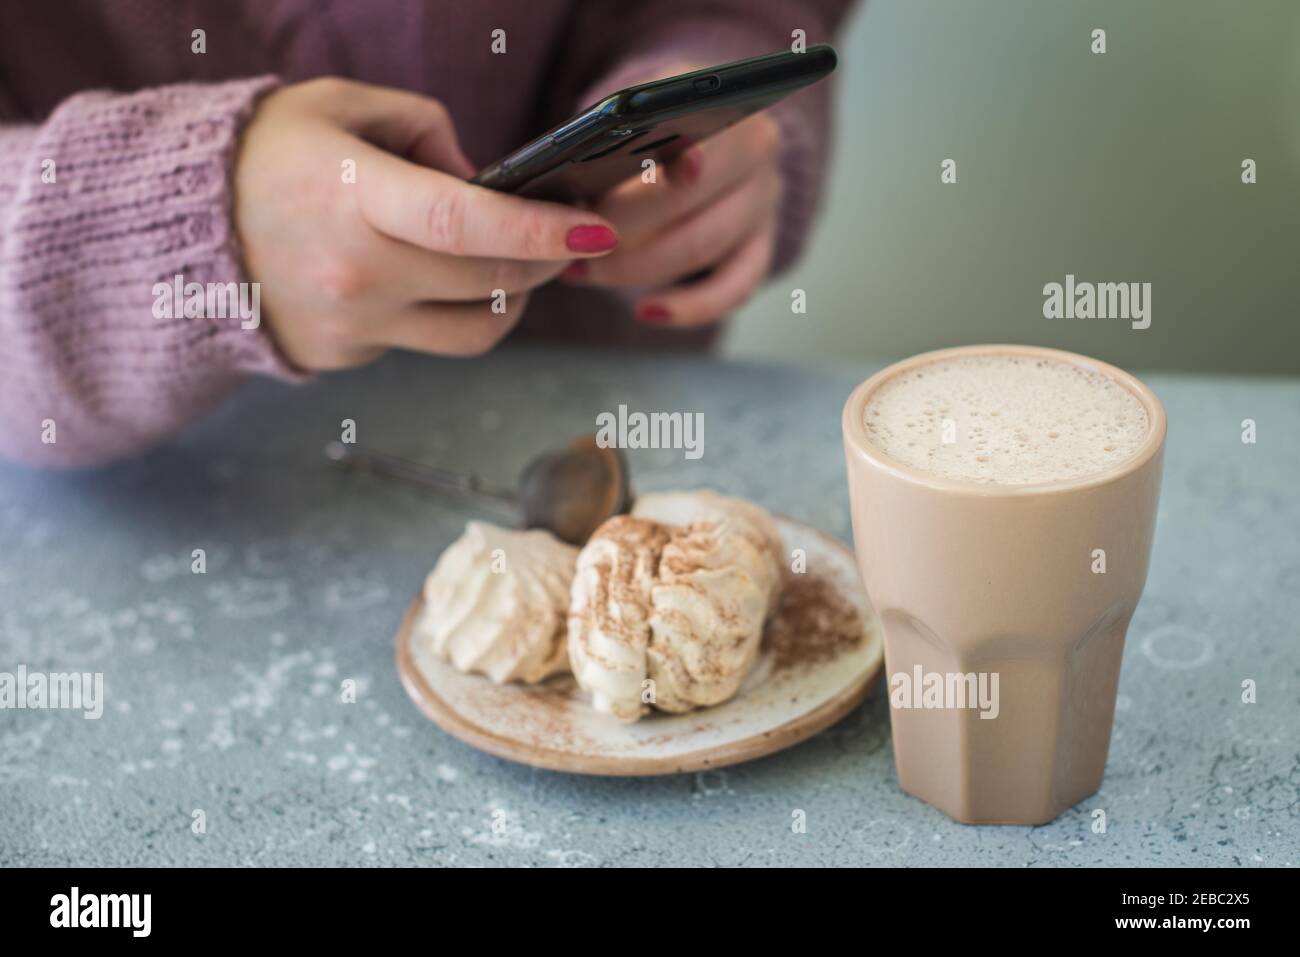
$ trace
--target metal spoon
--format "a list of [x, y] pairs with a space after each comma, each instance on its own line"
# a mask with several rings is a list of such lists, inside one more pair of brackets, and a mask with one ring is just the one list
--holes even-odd
[[498, 485], [484, 479], [404, 459], [389, 454], [336, 441], [326, 444], [325, 457], [345, 467], [361, 469], [429, 488], [435, 488], [477, 500], [480, 504], [521, 517], [525, 528], [545, 528], [564, 541], [581, 546], [599, 525], [614, 515], [626, 512], [632, 499], [626, 459], [620, 450], [598, 446], [594, 435], [586, 435], [559, 449], [551, 450], [531, 460], [521, 474], [517, 490]]

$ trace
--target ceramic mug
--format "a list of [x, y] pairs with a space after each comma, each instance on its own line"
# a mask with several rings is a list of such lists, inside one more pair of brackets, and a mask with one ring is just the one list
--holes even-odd
[[[883, 623], [896, 766], [901, 788], [964, 823], [1045, 824], [1099, 788], [1107, 758], [1125, 634], [1145, 584], [1157, 509], [1166, 427], [1164, 408], [1151, 390], [1127, 372], [1084, 356], [1044, 348], [999, 345], [963, 347], [922, 354], [888, 367], [857, 386], [845, 403], [842, 420], [857, 563], [868, 594]], [[1150, 432], [1134, 456], [1094, 474], [1055, 483], [1017, 486], [963, 482], [926, 473], [893, 461], [870, 443], [863, 411], [872, 392], [895, 376], [941, 359], [983, 355], [1012, 355], [1070, 362], [1101, 373], [1128, 389], [1146, 409]], [[978, 695], [981, 677], [997, 689], [996, 715], [978, 707], [895, 706], [897, 689], [939, 674], [955, 694]]]

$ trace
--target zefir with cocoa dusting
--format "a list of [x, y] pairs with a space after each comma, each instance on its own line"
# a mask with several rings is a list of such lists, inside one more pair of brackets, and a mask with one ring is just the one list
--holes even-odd
[[[858, 582], [851, 553], [842, 542], [798, 522], [770, 515], [753, 503], [704, 491], [647, 494], [634, 502], [631, 516], [611, 520], [611, 527], [593, 536], [594, 552], [576, 562], [587, 583], [571, 586], [569, 635], [531, 630], [532, 652], [517, 643], [523, 633], [503, 628], [485, 662], [519, 651], [533, 660], [551, 660], [558, 642], [567, 636], [571, 660], [583, 662], [586, 688], [565, 672], [528, 684], [463, 673], [427, 637], [439, 632], [440, 610], [417, 598], [398, 633], [397, 659], [402, 683], [417, 705], [445, 731], [483, 750], [525, 764], [572, 772], [612, 775], [652, 775], [721, 767], [788, 747], [816, 733], [857, 707], [882, 671], [883, 653], [878, 622]], [[491, 585], [493, 608], [513, 610], [501, 621], [557, 621], [562, 612], [551, 590], [532, 587], [543, 573], [520, 566], [541, 551], [510, 548], [508, 538], [497, 537], [507, 552], [501, 576], [491, 576], [491, 549], [478, 550], [475, 594]], [[426, 590], [426, 595], [456, 595], [457, 583], [443, 580]], [[610, 657], [605, 646], [614, 640], [621, 657]], [[487, 628], [477, 627], [475, 642], [488, 639]], [[570, 558], [544, 571], [553, 577]], [[530, 599], [546, 606], [528, 612]], [[604, 709], [594, 697], [609, 695]], [[445, 573], [459, 566], [439, 564]]]

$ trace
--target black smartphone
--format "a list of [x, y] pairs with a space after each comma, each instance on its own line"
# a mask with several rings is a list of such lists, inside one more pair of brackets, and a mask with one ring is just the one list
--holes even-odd
[[783, 52], [750, 58], [631, 87], [610, 96], [482, 170], [471, 182], [493, 189], [536, 198], [579, 201], [595, 197], [642, 171], [648, 158], [662, 164], [689, 147], [833, 72], [838, 59], [832, 46], [820, 43], [800, 52]]

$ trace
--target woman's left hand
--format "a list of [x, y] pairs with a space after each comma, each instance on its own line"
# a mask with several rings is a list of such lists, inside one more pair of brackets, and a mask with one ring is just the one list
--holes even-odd
[[[675, 327], [696, 326], [715, 322], [742, 305], [758, 287], [770, 269], [774, 250], [781, 185], [778, 166], [780, 129], [773, 117], [761, 111], [678, 155], [648, 183], [637, 177], [619, 186], [593, 205], [593, 211], [615, 224], [620, 237], [619, 248], [602, 258], [576, 262], [560, 277], [568, 282], [605, 287], [659, 287], [641, 296], [636, 305], [637, 320]], [[700, 273], [706, 274], [685, 284], [680, 281]]]

